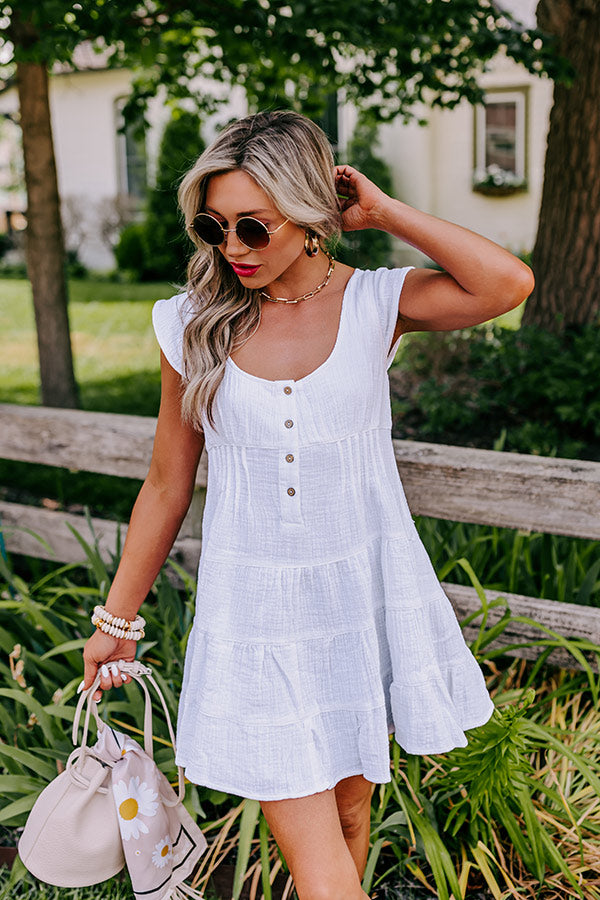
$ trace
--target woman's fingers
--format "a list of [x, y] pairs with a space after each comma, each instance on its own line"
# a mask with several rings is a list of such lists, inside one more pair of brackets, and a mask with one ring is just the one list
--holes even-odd
[[357, 169], [347, 164], [342, 164], [334, 167], [334, 177], [345, 177], [349, 178], [354, 174], [359, 174]]
[[101, 664], [98, 669], [100, 676], [100, 682], [99, 689], [94, 692], [93, 699], [99, 701], [102, 696], [102, 692], [109, 689], [112, 685], [112, 679], [106, 664]]
[[355, 171], [346, 166], [338, 166], [334, 171], [334, 175], [336, 191], [339, 195], [346, 197], [354, 190], [352, 183], [352, 176]]
[[84, 679], [80, 686], [82, 690], [88, 690], [92, 685], [96, 677], [97, 671], [97, 666], [96, 662], [84, 656]]
[[336, 191], [338, 195], [346, 197], [352, 193], [356, 193], [354, 186], [350, 177], [341, 175], [336, 180]]
[[101, 699], [103, 691], [107, 691], [112, 687], [120, 687], [131, 681], [131, 677], [121, 670], [121, 664], [124, 660], [119, 659], [118, 661], [107, 661], [99, 666], [95, 663], [86, 661], [84, 678], [79, 687], [77, 692], [89, 689], [93, 683], [98, 672], [100, 673], [100, 683], [98, 689], [94, 692], [93, 699], [97, 701]]
[[100, 684], [93, 696], [96, 701], [100, 700], [103, 692], [108, 690], [112, 687], [119, 687], [131, 680], [130, 676], [122, 672], [120, 665], [123, 661], [134, 661], [136, 652], [135, 642], [108, 635], [100, 631], [96, 631], [90, 636], [83, 649], [84, 669], [84, 675], [83, 688], [89, 689], [93, 683], [98, 673], [100, 674]]

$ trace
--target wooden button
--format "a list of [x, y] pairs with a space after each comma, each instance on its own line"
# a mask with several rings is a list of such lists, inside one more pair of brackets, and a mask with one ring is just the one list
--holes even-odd
[[295, 490], [293, 487], [289, 487], [287, 490], [288, 495], [292, 496], [295, 494]]
[[285, 386], [283, 389], [285, 394], [289, 394], [288, 395], [292, 393], [292, 388], [289, 386]]
[[294, 461], [294, 455], [290, 453], [285, 456], [286, 461], [290, 463]]
[[285, 423], [285, 427], [289, 428], [293, 427], [293, 420], [289, 419], [287, 420], [285, 420], [284, 425]]

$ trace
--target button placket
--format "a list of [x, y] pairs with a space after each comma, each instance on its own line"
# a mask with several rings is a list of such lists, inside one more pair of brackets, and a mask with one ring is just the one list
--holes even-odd
[[298, 420], [296, 398], [296, 388], [294, 384], [284, 383], [280, 386], [281, 438], [279, 454], [279, 488], [281, 517], [284, 522], [302, 524], [302, 520], [300, 497], [298, 450]]

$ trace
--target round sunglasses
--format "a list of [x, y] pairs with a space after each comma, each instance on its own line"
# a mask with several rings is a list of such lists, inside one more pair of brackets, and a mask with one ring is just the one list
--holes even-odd
[[269, 231], [264, 223], [254, 217], [248, 216], [241, 217], [236, 223], [234, 228], [225, 229], [218, 220], [208, 213], [201, 212], [196, 215], [193, 221], [188, 227], [200, 240], [212, 246], [220, 246], [226, 239], [226, 235], [231, 232], [235, 232], [240, 242], [250, 249], [255, 250], [264, 250], [270, 244], [271, 236], [290, 220], [285, 220], [275, 229]]

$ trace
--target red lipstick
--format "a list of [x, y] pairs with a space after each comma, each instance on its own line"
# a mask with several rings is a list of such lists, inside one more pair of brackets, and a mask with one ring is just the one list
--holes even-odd
[[256, 273], [260, 267], [260, 265], [253, 266], [240, 264], [231, 262], [232, 268], [236, 275], [240, 277], [250, 277], [256, 274]]

